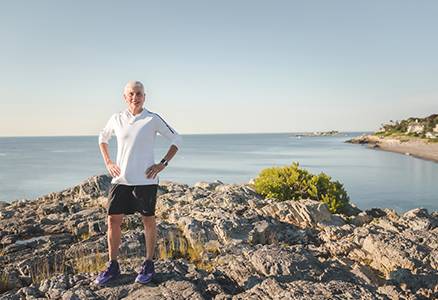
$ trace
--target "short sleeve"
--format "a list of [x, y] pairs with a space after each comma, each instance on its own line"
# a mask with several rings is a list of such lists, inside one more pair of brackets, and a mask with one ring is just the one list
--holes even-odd
[[104, 128], [100, 131], [99, 136], [99, 144], [104, 143], [108, 144], [109, 141], [114, 133], [114, 114], [108, 121]]
[[157, 132], [171, 142], [171, 144], [176, 146], [179, 150], [182, 140], [181, 136], [160, 116], [157, 114], [155, 114], [157, 118]]

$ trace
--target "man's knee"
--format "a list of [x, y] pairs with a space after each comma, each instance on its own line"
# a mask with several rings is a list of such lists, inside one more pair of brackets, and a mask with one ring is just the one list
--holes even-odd
[[155, 216], [142, 216], [142, 219], [144, 226], [155, 226]]
[[121, 225], [123, 220], [123, 215], [108, 215], [108, 222], [109, 228], [120, 228]]

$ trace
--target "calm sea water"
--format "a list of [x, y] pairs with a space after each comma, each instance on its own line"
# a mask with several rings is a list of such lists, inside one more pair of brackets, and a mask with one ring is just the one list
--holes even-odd
[[[160, 176], [161, 180], [170, 180], [190, 184], [200, 181], [209, 181], [220, 180], [226, 183], [245, 183], [256, 176], [261, 169], [272, 166], [281, 166], [297, 161], [303, 167], [315, 173], [324, 172], [343, 183], [353, 202], [363, 209], [374, 207], [391, 207], [400, 212], [417, 207], [424, 207], [430, 210], [438, 210], [438, 163], [423, 160], [399, 154], [368, 149], [364, 146], [344, 143], [347, 139], [361, 133], [346, 133], [341, 136], [331, 137], [306, 137], [298, 138], [291, 134], [246, 134], [184, 135], [182, 148], [166, 170]], [[0, 200], [7, 201], [18, 199], [32, 199], [47, 193], [61, 190], [79, 183], [90, 176], [106, 172], [99, 150], [96, 136], [84, 137], [0, 137]], [[157, 142], [156, 153], [156, 160], [160, 160], [167, 150], [167, 142], [160, 137]], [[116, 150], [115, 137], [109, 145], [114, 159]]]

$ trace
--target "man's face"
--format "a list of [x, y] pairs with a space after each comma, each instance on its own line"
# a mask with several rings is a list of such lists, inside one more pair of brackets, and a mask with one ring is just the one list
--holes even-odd
[[142, 108], [145, 100], [145, 96], [144, 92], [142, 88], [137, 86], [136, 86], [129, 88], [125, 91], [124, 96], [126, 102], [131, 110], [137, 110]]

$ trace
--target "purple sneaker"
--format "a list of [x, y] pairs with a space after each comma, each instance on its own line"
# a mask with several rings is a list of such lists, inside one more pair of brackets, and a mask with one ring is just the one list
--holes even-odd
[[155, 274], [154, 266], [154, 262], [151, 260], [146, 260], [143, 264], [140, 272], [137, 276], [135, 280], [135, 282], [143, 284], [147, 284], [147, 283], [151, 282], [151, 281]]
[[108, 264], [107, 269], [99, 274], [96, 279], [95, 282], [96, 284], [101, 285], [106, 283], [112, 279], [117, 278], [120, 274], [120, 270], [119, 265], [117, 261], [110, 261]]

